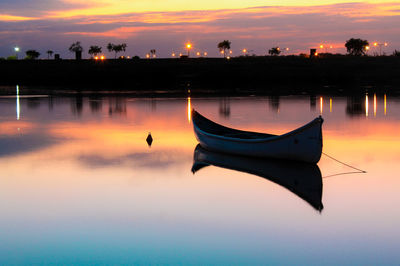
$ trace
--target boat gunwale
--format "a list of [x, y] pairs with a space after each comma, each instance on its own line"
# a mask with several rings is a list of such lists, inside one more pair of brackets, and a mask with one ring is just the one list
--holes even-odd
[[[203, 130], [198, 127], [195, 122], [195, 119], [193, 119], [193, 124], [196, 130], [205, 135], [219, 139], [227, 140], [232, 141], [248, 142], [250, 143], [267, 142], [274, 141], [291, 137], [300, 133], [310, 128], [316, 124], [322, 124], [324, 119], [320, 116], [306, 124], [287, 133], [285, 133], [281, 135], [271, 135], [270, 137], [264, 138], [256, 138], [252, 139], [242, 138], [229, 137], [210, 133]], [[193, 109], [193, 113], [194, 112], [203, 117], [207, 120], [213, 122], [213, 121], [206, 118]], [[248, 131], [248, 133], [252, 133], [265, 134], [265, 133], [254, 132]], [[214, 122], [216, 124], [220, 126], [225, 127], [225, 126], [219, 124]], [[236, 130], [237, 129], [227, 127], [230, 129], [232, 129]]]

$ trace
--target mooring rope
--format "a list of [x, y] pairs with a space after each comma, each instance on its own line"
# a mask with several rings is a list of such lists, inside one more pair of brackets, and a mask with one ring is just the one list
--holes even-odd
[[321, 153], [323, 154], [329, 158], [341, 164], [353, 169], [357, 171], [358, 172], [348, 172], [336, 174], [331, 175], [323, 177], [325, 178], [334, 176], [347, 174], [360, 173], [368, 173], [365, 171], [360, 169], [343, 162], [323, 152]]

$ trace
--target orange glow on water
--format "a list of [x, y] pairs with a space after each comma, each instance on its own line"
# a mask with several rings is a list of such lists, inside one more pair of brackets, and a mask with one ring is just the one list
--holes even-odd
[[368, 94], [366, 94], [365, 99], [365, 116], [368, 117], [369, 113], [369, 103]]
[[330, 113], [332, 113], [332, 98], [330, 98]]
[[377, 101], [376, 94], [374, 94], [374, 101], [373, 105], [374, 113], [374, 117], [376, 117], [377, 107]]

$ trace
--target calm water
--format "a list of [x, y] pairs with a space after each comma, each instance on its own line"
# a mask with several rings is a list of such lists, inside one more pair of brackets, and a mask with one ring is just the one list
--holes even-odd
[[[178, 99], [142, 99], [123, 97], [11, 97], [0, 97], [0, 264], [201, 264], [235, 265], [292, 264], [300, 265], [321, 264], [400, 265], [400, 229], [400, 176], [400, 99], [371, 94], [351, 98], [320, 96]], [[267, 179], [243, 172], [211, 165], [192, 174], [193, 155], [197, 142], [194, 136], [188, 110], [190, 106], [216, 121], [237, 128], [280, 134], [293, 129], [311, 120], [322, 113], [325, 120], [323, 128], [325, 154], [368, 172], [338, 175], [355, 171], [323, 155], [314, 173], [323, 182], [322, 197], [323, 210], [319, 211], [299, 188], [279, 185]], [[150, 131], [154, 139], [150, 148], [145, 140]], [[278, 169], [278, 175], [291, 170], [290, 166]]]

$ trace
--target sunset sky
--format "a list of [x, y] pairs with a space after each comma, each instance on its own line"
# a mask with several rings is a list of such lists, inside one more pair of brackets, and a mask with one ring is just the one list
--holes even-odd
[[[273, 46], [290, 47], [289, 54], [307, 52], [311, 48], [324, 44], [329, 52], [345, 52], [344, 41], [353, 37], [366, 39], [372, 42], [388, 42], [389, 46], [383, 49], [386, 53], [390, 53], [395, 49], [400, 50], [400, 2], [380, 0], [370, 1], [323, 0], [319, 1], [303, 0], [252, 0], [248, 1], [230, 0], [215, 1], [205, 0], [196, 2], [181, 0], [116, 0], [112, 1], [100, 0], [79, 1], [75, 0], [1, 0], [0, 5], [0, 58], [14, 54], [13, 49], [16, 45], [21, 48], [20, 57], [27, 49], [35, 49], [42, 53], [42, 58], [46, 58], [45, 52], [50, 49], [64, 58], [71, 58], [68, 48], [74, 41], [81, 41], [85, 50], [84, 57], [88, 57], [87, 51], [90, 45], [100, 45], [107, 56], [105, 47], [107, 43], [127, 43], [128, 47], [125, 55], [138, 55], [142, 57], [151, 49], [156, 49], [158, 57], [170, 57], [172, 52], [185, 52], [184, 44], [189, 41], [193, 44], [193, 52], [208, 52], [209, 56], [218, 56], [217, 43], [228, 38], [232, 43], [233, 55], [238, 55], [243, 48], [247, 48], [250, 52], [259, 55], [266, 54], [268, 49]], [[374, 48], [370, 53], [378, 52], [378, 48]]]

